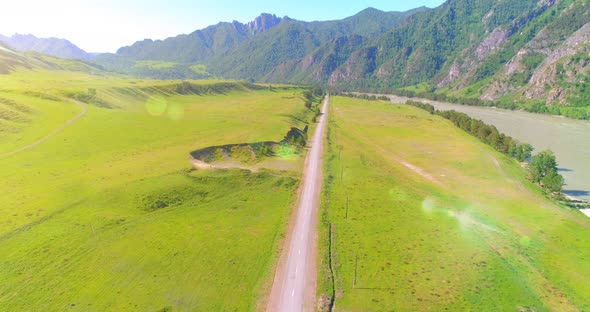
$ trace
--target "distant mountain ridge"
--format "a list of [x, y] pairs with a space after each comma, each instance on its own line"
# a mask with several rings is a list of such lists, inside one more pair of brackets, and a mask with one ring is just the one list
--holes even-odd
[[72, 71], [90, 73], [94, 75], [102, 75], [103, 73], [102, 69], [94, 64], [81, 60], [68, 60], [47, 55], [32, 51], [21, 52], [13, 50], [13, 48], [1, 42], [0, 43], [0, 75], [5, 75], [22, 70], [37, 70], [60, 71]]
[[585, 0], [531, 0], [509, 1], [485, 0], [448, 0], [436, 9], [420, 8], [405, 12], [384, 12], [370, 7], [342, 20], [306, 22], [264, 13], [249, 23], [223, 22], [191, 33], [161, 40], [144, 40], [120, 49], [114, 54], [100, 54], [95, 61], [109, 70], [152, 78], [203, 78], [214, 77], [273, 83], [321, 84], [336, 90], [355, 91], [392, 92], [433, 97], [465, 103], [525, 109], [536, 112], [546, 112], [590, 120], [590, 4]]
[[210, 26], [201, 30], [197, 30], [187, 35], [181, 35], [161, 40], [156, 40], [146, 39], [135, 43], [130, 46], [123, 47], [117, 50], [116, 55], [141, 60], [151, 60], [170, 61], [188, 63], [200, 62], [205, 59], [219, 53], [224, 53], [238, 44], [250, 38], [266, 31], [279, 24], [284, 19], [271, 14], [264, 13], [254, 20], [246, 24], [235, 21], [231, 22], [221, 22], [215, 25]]
[[92, 59], [92, 54], [88, 53], [66, 39], [54, 38], [38, 38], [33, 35], [14, 34], [13, 36], [9, 37], [0, 35], [0, 41], [17, 50], [22, 51], [33, 51], [52, 56], [68, 59], [73, 59], [88, 60]]
[[[367, 37], [378, 35], [402, 22], [407, 16], [429, 9], [420, 8], [406, 12], [385, 12], [369, 8], [351, 17], [340, 20], [328, 21], [306, 22], [264, 13], [249, 23], [231, 22], [222, 22], [188, 34], [155, 41], [150, 39], [139, 41], [130, 46], [120, 48], [115, 54], [100, 54], [95, 61], [109, 69], [121, 72], [135, 71], [137, 61], [148, 61], [171, 62], [179, 64], [204, 64], [211, 73], [220, 77], [260, 80], [271, 70], [280, 64], [300, 58], [312, 52], [328, 41], [341, 37], [352, 35]], [[158, 79], [163, 77], [155, 75]]]
[[388, 13], [369, 8], [351, 17], [339, 21], [307, 22], [285, 19], [270, 29], [239, 44], [226, 52], [203, 60], [209, 71], [220, 77], [266, 82], [315, 83], [326, 85], [335, 90], [393, 92], [434, 97], [478, 105], [491, 105], [509, 108], [522, 108], [535, 112], [545, 112], [590, 120], [590, 6], [586, 0], [525, 0], [519, 1], [473, 0], [450, 0], [435, 9], [420, 9], [404, 13]]

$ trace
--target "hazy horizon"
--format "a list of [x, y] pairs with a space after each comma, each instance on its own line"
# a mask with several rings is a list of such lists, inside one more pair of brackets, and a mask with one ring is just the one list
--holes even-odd
[[15, 34], [31, 34], [39, 38], [60, 38], [68, 40], [87, 52], [95, 53], [114, 52], [121, 47], [130, 45], [137, 41], [148, 39], [158, 40], [182, 34], [187, 34], [199, 29], [222, 22], [238, 21], [244, 23], [251, 21], [263, 12], [305, 21], [315, 21], [341, 19], [351, 16], [369, 7], [385, 11], [405, 11], [422, 6], [435, 7], [443, 3], [443, 0], [395, 1], [377, 0], [361, 1], [344, 5], [333, 0], [325, 1], [319, 3], [308, 0], [278, 3], [270, 0], [261, 0], [245, 3], [232, 3], [228, 0], [216, 1], [212, 3], [205, 1], [171, 0], [166, 2], [131, 0], [120, 3], [114, 0], [101, 1], [93, 0], [80, 1], [58, 0], [50, 3], [34, 0], [25, 0], [3, 5], [4, 11], [12, 13], [0, 20], [0, 34], [10, 37]]

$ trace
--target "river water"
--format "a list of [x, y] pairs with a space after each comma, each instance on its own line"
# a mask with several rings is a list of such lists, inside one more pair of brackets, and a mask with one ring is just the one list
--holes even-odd
[[[434, 105], [438, 110], [453, 110], [465, 113], [472, 117], [493, 125], [500, 131], [520, 141], [531, 144], [535, 149], [534, 153], [547, 149], [551, 149], [555, 153], [559, 169], [565, 180], [564, 193], [572, 197], [590, 202], [590, 122], [570, 119], [565, 117], [536, 114], [520, 111], [515, 111], [493, 108], [461, 105], [424, 100], [419, 101]], [[394, 96], [390, 96], [392, 101], [404, 103], [409, 98]]]

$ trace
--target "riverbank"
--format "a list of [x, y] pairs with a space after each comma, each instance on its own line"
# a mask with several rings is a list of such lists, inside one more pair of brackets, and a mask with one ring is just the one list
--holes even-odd
[[[534, 153], [549, 149], [555, 153], [559, 167], [559, 172], [564, 178], [566, 183], [563, 193], [578, 200], [590, 202], [590, 180], [585, 173], [590, 172], [590, 151], [585, 147], [590, 145], [590, 122], [555, 116], [530, 113], [522, 111], [515, 111], [497, 108], [461, 105], [416, 98], [411, 98], [392, 95], [386, 95], [392, 102], [404, 103], [408, 100], [418, 101], [430, 104], [439, 110], [453, 110], [462, 112], [472, 117], [493, 125], [501, 132], [523, 142], [531, 144], [534, 148]], [[368, 94], [370, 95], [383, 96], [379, 94]]]

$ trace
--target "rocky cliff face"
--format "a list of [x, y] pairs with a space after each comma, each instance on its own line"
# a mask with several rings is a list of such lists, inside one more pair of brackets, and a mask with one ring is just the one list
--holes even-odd
[[247, 27], [252, 34], [257, 34], [265, 31], [277, 25], [281, 22], [282, 18], [280, 18], [273, 14], [263, 13], [254, 20], [248, 23]]
[[545, 24], [532, 40], [528, 42], [497, 72], [489, 83], [483, 87], [481, 99], [488, 100], [494, 100], [511, 95], [528, 100], [544, 100], [547, 105], [566, 105], [573, 104], [568, 100], [579, 96], [579, 86], [588, 82], [588, 66], [590, 34], [590, 23], [586, 23], [590, 15], [590, 4], [577, 1], [568, 3], [564, 1], [542, 1], [545, 6], [560, 5], [566, 9], [549, 13], [557, 17], [551, 23]]
[[566, 41], [553, 49], [542, 50], [547, 53], [545, 59], [536, 69], [532, 75], [529, 85], [526, 87], [523, 95], [527, 98], [539, 98], [547, 94], [547, 103], [550, 104], [555, 101], [561, 104], [565, 104], [569, 93], [568, 86], [578, 83], [585, 83], [588, 76], [588, 71], [590, 67], [588, 60], [590, 53], [590, 22], [569, 37]]
[[[468, 83], [468, 79], [473, 76], [473, 72], [482, 60], [483, 60], [496, 50], [507, 40], [509, 33], [507, 30], [502, 27], [498, 27], [493, 31], [478, 44], [471, 47], [463, 51], [461, 57], [454, 61], [444, 79], [437, 84], [437, 88], [441, 88], [450, 85], [460, 80], [460, 83], [455, 86], [455, 89], [459, 89], [466, 86]], [[493, 9], [486, 17], [493, 15]]]
[[413, 16], [400, 26], [378, 38], [368, 41], [369, 45], [353, 52], [329, 77], [327, 84], [339, 89], [394, 89], [417, 84], [424, 85], [454, 97], [466, 97], [492, 101], [506, 99], [541, 101], [548, 105], [589, 105], [583, 102], [590, 99], [590, 88], [585, 87], [590, 81], [590, 3], [584, 0], [463, 1], [457, 0], [447, 2], [434, 10]]

